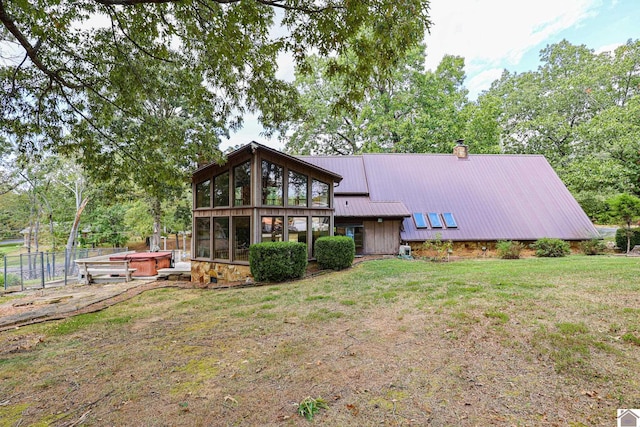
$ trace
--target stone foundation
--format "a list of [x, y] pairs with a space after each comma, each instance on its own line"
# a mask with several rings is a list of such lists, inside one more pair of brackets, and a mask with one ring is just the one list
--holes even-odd
[[229, 264], [191, 260], [191, 281], [205, 285], [214, 282], [219, 283], [238, 282], [242, 282], [252, 278], [249, 265], [245, 265]]

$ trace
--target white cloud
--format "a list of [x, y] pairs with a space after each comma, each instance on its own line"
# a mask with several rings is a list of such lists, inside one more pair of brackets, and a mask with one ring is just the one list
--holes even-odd
[[525, 2], [509, 0], [468, 0], [462, 1], [432, 0], [431, 17], [434, 25], [427, 37], [427, 68], [434, 69], [445, 54], [450, 54], [463, 56], [467, 65], [467, 74], [473, 73], [488, 66], [506, 66], [518, 64], [524, 53], [551, 36], [578, 24], [584, 19], [594, 13], [594, 8], [601, 4], [600, 0], [542, 0]]

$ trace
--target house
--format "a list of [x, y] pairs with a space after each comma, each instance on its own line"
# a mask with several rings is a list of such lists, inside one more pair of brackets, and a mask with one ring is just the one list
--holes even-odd
[[635, 410], [623, 409], [619, 409], [618, 412], [618, 418], [617, 416], [618, 421], [617, 425], [621, 427], [638, 427], [640, 424], [640, 415], [636, 414]]
[[529, 155], [469, 155], [466, 146], [458, 143], [453, 154], [367, 154], [352, 156], [292, 156], [252, 142], [229, 154], [224, 164], [211, 163], [195, 171], [192, 178], [194, 205], [193, 216], [192, 281], [241, 280], [249, 275], [248, 248], [250, 244], [263, 241], [296, 241], [307, 243], [309, 259], [313, 259], [313, 243], [320, 236], [338, 234], [354, 237], [358, 254], [397, 254], [401, 244], [421, 245], [425, 241], [439, 237], [465, 247], [480, 247], [499, 240], [533, 241], [547, 236], [570, 241], [581, 241], [599, 237], [593, 225], [543, 156]]
[[363, 238], [355, 238], [358, 252], [366, 254], [382, 254], [397, 253], [400, 242], [417, 246], [428, 240], [438, 238], [453, 241], [456, 247], [482, 247], [500, 240], [512, 240], [531, 242], [548, 236], [569, 241], [582, 241], [600, 237], [597, 230], [544, 157], [540, 155], [469, 155], [467, 147], [460, 143], [454, 148], [454, 154], [366, 154], [355, 156], [300, 156], [302, 160], [341, 174], [343, 179], [334, 191], [335, 221], [337, 233], [350, 232]]
[[248, 251], [251, 243], [270, 241], [291, 241], [307, 243], [309, 258], [313, 258], [313, 244], [318, 237], [334, 234], [334, 188], [342, 179], [341, 175], [257, 143], [250, 143], [227, 155], [225, 164], [212, 163], [196, 170], [192, 177], [193, 199], [192, 280], [203, 283], [242, 280], [250, 275]]

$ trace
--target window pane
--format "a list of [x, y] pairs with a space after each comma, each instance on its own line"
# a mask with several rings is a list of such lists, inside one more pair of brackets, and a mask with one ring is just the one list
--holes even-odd
[[330, 234], [329, 226], [330, 222], [330, 217], [312, 217], [312, 257], [315, 252], [315, 243], [318, 238], [325, 236], [329, 236]]
[[262, 161], [262, 205], [283, 206], [283, 168], [280, 166], [267, 161]]
[[433, 212], [429, 212], [431, 213], [428, 213], [430, 223], [431, 223], [432, 228], [442, 228], [442, 223], [440, 219], [438, 214]]
[[284, 217], [280, 216], [281, 217], [262, 217], [262, 235], [261, 242], [281, 242], [283, 239], [283, 227]]
[[307, 186], [308, 180], [306, 175], [301, 174], [291, 171], [289, 172], [288, 189], [288, 206], [300, 206], [307, 207]]
[[444, 214], [443, 212], [443, 217], [445, 224], [447, 228], [457, 228], [457, 223], [452, 213], [446, 212]]
[[196, 208], [206, 207], [210, 207], [210, 193], [211, 181], [207, 180], [196, 184]]
[[312, 207], [329, 207], [329, 184], [316, 180], [312, 180]]
[[229, 218], [227, 217], [214, 218], [214, 258], [219, 259], [229, 259]]
[[415, 212], [417, 213], [413, 213], [413, 216], [416, 227], [420, 229], [421, 228], [426, 228], [428, 227], [426, 219], [423, 213], [419, 212]]
[[214, 207], [221, 206], [229, 206], [229, 171], [219, 175], [214, 178]]
[[251, 205], [251, 193], [250, 184], [251, 180], [250, 173], [250, 162], [248, 161], [234, 168], [234, 206]]
[[307, 217], [288, 217], [288, 229], [289, 241], [296, 242], [307, 243]]
[[250, 217], [233, 217], [234, 236], [233, 257], [233, 261], [248, 261], [249, 257], [250, 233]]
[[196, 245], [195, 249], [197, 258], [210, 258], [210, 218], [196, 218]]

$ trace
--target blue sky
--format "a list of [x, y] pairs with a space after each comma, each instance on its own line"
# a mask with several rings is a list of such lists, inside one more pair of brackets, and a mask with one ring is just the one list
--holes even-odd
[[[522, 72], [536, 69], [539, 64], [539, 52], [545, 47], [565, 39], [574, 45], [583, 44], [597, 52], [611, 50], [630, 39], [640, 39], [640, 0], [432, 0], [430, 17], [433, 23], [430, 33], [426, 36], [427, 52], [426, 67], [434, 70], [445, 53], [465, 57], [466, 87], [470, 90], [470, 99], [475, 99], [478, 93], [489, 88], [490, 84], [500, 76], [503, 70]], [[221, 144], [221, 149], [255, 140], [275, 148], [283, 148], [276, 138], [270, 140], [260, 135], [262, 129], [253, 116], [247, 116], [243, 129]], [[280, 73], [283, 78], [292, 76], [291, 66], [283, 59]]]

